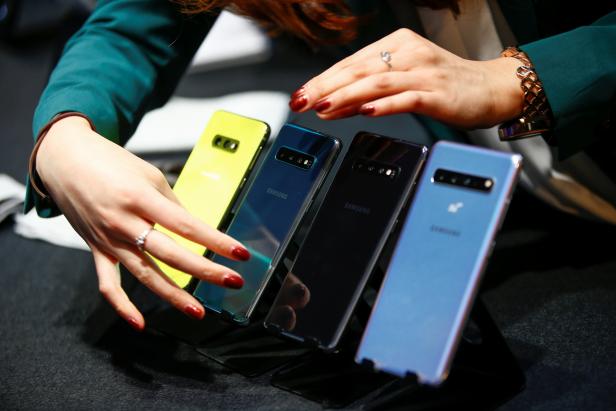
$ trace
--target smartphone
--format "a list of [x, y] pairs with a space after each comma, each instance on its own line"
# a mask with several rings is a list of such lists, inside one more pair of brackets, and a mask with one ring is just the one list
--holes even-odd
[[333, 350], [337, 345], [401, 210], [407, 200], [427, 153], [427, 147], [367, 132], [360, 132], [354, 138], [290, 270], [285, 279], [272, 307], [265, 320], [265, 327], [278, 334], [328, 350]]
[[415, 373], [420, 383], [439, 385], [446, 377], [475, 297], [481, 277], [494, 244], [494, 237], [504, 218], [522, 163], [521, 155], [500, 152], [448, 142], [439, 142], [433, 148], [409, 211], [356, 355], [356, 361], [371, 364], [377, 369], [399, 376]]
[[[181, 203], [192, 215], [213, 227], [218, 228], [224, 221], [240, 190], [244, 184], [270, 133], [270, 128], [265, 122], [224, 111], [217, 111], [212, 116], [185, 164], [173, 188], [175, 194]], [[157, 265], [174, 283], [183, 288], [187, 286], [191, 280], [191, 276], [154, 258]], [[157, 224], [155, 229], [166, 234], [182, 246], [196, 254], [203, 255], [206, 251], [206, 247], [186, 239]]]
[[194, 294], [208, 309], [221, 314], [226, 318], [240, 324], [247, 323], [269, 279], [313, 198], [335, 159], [341, 145], [338, 139], [292, 124], [286, 124], [282, 128], [254, 179], [251, 183], [228, 228], [227, 234], [235, 238], [247, 247], [251, 254], [250, 260], [244, 262], [231, 260], [218, 255], [212, 257], [212, 261], [225, 265], [241, 274], [244, 279], [244, 286], [239, 290], [233, 290], [204, 282], [199, 282]]

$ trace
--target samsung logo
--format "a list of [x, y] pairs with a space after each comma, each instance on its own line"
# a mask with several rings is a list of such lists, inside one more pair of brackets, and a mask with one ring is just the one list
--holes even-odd
[[452, 236], [457, 237], [459, 237], [461, 233], [457, 230], [451, 229], [444, 227], [433, 225], [430, 226], [430, 231]]
[[372, 212], [369, 208], [355, 204], [348, 202], [344, 203], [344, 208], [355, 212], [363, 214], [368, 215]]
[[281, 192], [270, 187], [265, 191], [269, 194], [282, 199], [287, 201], [288, 195], [289, 194]]

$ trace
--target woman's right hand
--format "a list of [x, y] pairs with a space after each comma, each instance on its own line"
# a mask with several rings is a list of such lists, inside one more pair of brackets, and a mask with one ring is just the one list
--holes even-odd
[[144, 251], [164, 262], [201, 280], [225, 287], [238, 288], [244, 284], [239, 273], [186, 250], [162, 233], [152, 230], [147, 236], [142, 250], [136, 244], [136, 238], [156, 223], [223, 256], [237, 260], [249, 258], [249, 252], [239, 242], [209, 226], [191, 215], [182, 207], [163, 175], [158, 169], [93, 131], [85, 119], [74, 116], [61, 119], [51, 127], [41, 144], [36, 157], [36, 168], [40, 178], [52, 198], [74, 228], [90, 247], [94, 258], [100, 291], [117, 312], [134, 328], [140, 330], [145, 326], [144, 318], [122, 289], [117, 263], [121, 263], [140, 281], [154, 292], [191, 317], [201, 319], [206, 311], [194, 297], [171, 282]]

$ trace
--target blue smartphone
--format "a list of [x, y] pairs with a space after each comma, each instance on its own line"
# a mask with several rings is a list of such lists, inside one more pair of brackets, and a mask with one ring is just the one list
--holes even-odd
[[355, 137], [330, 187], [290, 270], [265, 321], [265, 327], [275, 333], [331, 351], [336, 348], [393, 227], [400, 211], [408, 199], [417, 176], [427, 154], [425, 146], [367, 132], [360, 132]]
[[438, 385], [446, 378], [464, 326], [473, 303], [481, 277], [492, 249], [494, 238], [504, 218], [523, 161], [520, 155], [500, 152], [448, 142], [439, 142], [432, 149], [395, 249], [356, 355], [356, 362], [372, 364], [374, 368], [399, 376], [415, 373], [420, 383]]
[[338, 139], [292, 124], [285, 124], [282, 128], [256, 176], [250, 185], [234, 215], [227, 230], [227, 234], [235, 238], [247, 247], [251, 254], [250, 260], [244, 262], [231, 260], [218, 255], [212, 257], [213, 261], [224, 265], [240, 273], [244, 279], [244, 286], [239, 290], [233, 290], [203, 282], [199, 282], [194, 294], [208, 309], [221, 314], [237, 323], [244, 324], [248, 321], [270, 277], [315, 194], [333, 163], [341, 145]]

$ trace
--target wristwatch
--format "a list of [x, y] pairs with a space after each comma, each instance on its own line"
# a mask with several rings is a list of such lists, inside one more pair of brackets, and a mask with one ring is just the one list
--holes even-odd
[[501, 125], [498, 130], [499, 137], [501, 141], [508, 141], [531, 137], [540, 135], [549, 140], [551, 135], [551, 128], [553, 121], [552, 113], [541, 82], [536, 73], [534, 67], [525, 53], [516, 47], [507, 47], [501, 54], [502, 57], [512, 57], [518, 59], [522, 64], [517, 68], [516, 73], [521, 82], [520, 85], [524, 95], [524, 106], [520, 117], [506, 122]]

